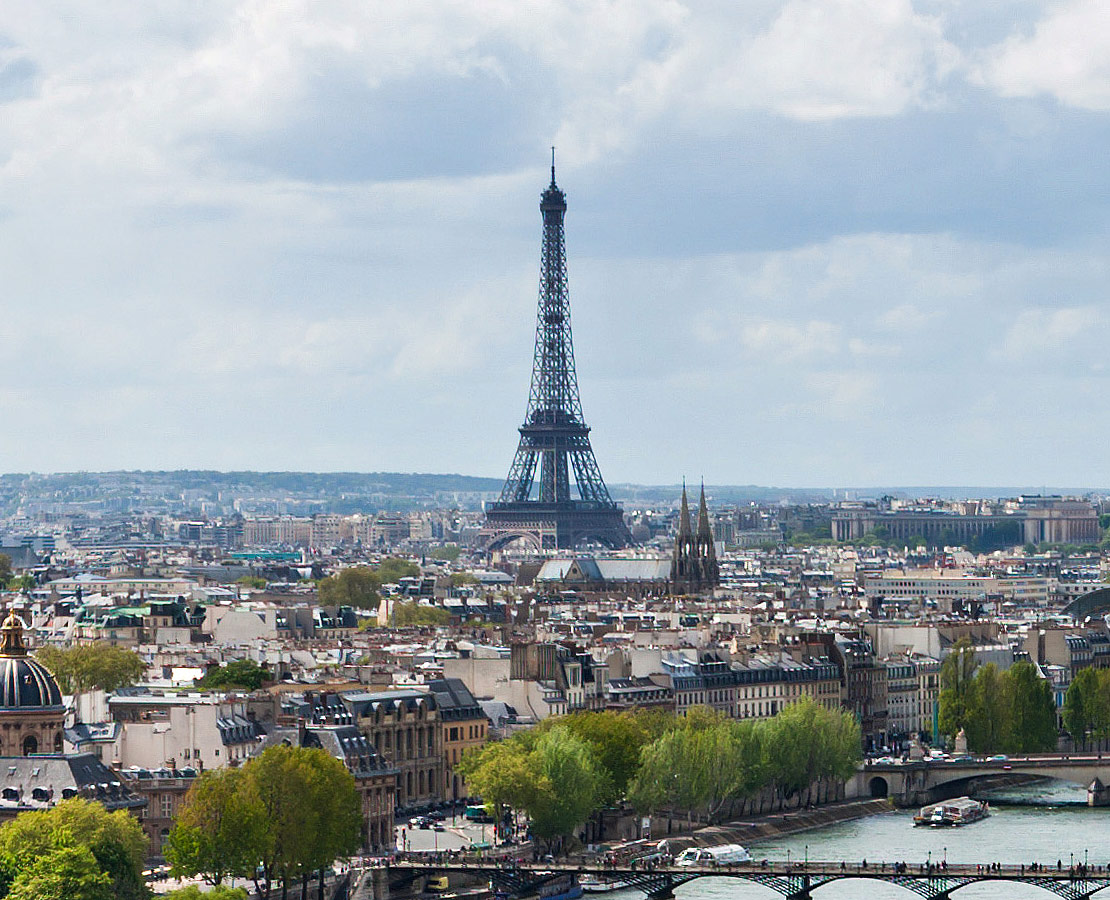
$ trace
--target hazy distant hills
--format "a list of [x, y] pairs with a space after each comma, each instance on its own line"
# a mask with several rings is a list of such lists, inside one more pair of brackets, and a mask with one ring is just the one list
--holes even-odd
[[[412, 500], [420, 505], [461, 503], [467, 506], [501, 492], [503, 479], [451, 474], [368, 472], [285, 472], [174, 470], [170, 471], [122, 471], [39, 474], [19, 473], [0, 475], [0, 497], [10, 502], [18, 498], [52, 499], [58, 501], [99, 500], [108, 497], [160, 497], [182, 496], [298, 498], [318, 503], [334, 501], [337, 507], [347, 507], [357, 500], [352, 509], [383, 502], [392, 508]], [[1039, 493], [1081, 495], [1093, 492], [1090, 488], [1038, 486], [900, 486], [856, 488], [792, 488], [751, 485], [706, 484], [706, 492], [712, 504], [779, 504], [824, 503], [834, 500], [875, 498], [887, 495], [898, 497], [993, 498]], [[680, 495], [681, 484], [649, 485], [617, 483], [609, 485], [613, 498], [626, 504], [671, 504]], [[693, 495], [700, 486], [693, 481], [688, 485]]]

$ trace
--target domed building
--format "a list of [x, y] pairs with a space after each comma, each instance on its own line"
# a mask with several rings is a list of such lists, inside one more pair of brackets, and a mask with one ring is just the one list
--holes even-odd
[[53, 675], [43, 666], [28, 656], [23, 638], [24, 622], [12, 609], [0, 628], [0, 756], [27, 756], [38, 753], [61, 753], [63, 749], [64, 710], [61, 691]]

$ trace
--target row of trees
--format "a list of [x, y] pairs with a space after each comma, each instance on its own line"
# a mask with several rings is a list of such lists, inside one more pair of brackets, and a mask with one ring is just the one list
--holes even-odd
[[229, 877], [250, 878], [263, 898], [269, 898], [275, 885], [286, 887], [300, 880], [303, 890], [314, 872], [358, 850], [362, 842], [361, 803], [352, 776], [343, 764], [321, 749], [273, 746], [241, 767], [205, 771], [190, 789], [169, 837], [166, 856], [174, 875], [198, 876], [216, 886]]
[[970, 750], [982, 754], [1043, 752], [1055, 749], [1058, 735], [1055, 706], [1050, 686], [1039, 674], [1032, 663], [1021, 661], [1002, 672], [993, 662], [981, 666], [969, 641], [963, 638], [946, 658], [940, 670], [939, 727], [943, 734], [954, 736], [963, 729]]
[[528, 815], [534, 835], [554, 846], [578, 829], [595, 810], [626, 800], [645, 813], [665, 809], [704, 814], [712, 819], [733, 802], [745, 802], [770, 788], [781, 804], [804, 793], [808, 803], [814, 789], [849, 777], [860, 757], [860, 729], [855, 717], [844, 711], [827, 709], [807, 698], [787, 707], [771, 720], [737, 721], [703, 707], [679, 717], [661, 711], [584, 712], [548, 719], [538, 727], [468, 753], [460, 767], [472, 790], [481, 795], [499, 822], [508, 808]]

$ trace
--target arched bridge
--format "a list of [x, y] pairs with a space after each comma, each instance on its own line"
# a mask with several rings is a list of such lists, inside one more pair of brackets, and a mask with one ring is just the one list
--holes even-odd
[[984, 760], [942, 760], [910, 762], [901, 764], [869, 764], [862, 767], [856, 775], [855, 791], [859, 796], [890, 797], [901, 806], [917, 806], [964, 794], [1008, 780], [1019, 781], [1021, 777], [1055, 779], [1076, 784], [1088, 790], [1088, 803], [1094, 806], [1110, 805], [1110, 754], [1044, 755], [1008, 758], [997, 757]]
[[969, 885], [988, 881], [1022, 883], [1036, 886], [1066, 900], [1084, 900], [1110, 886], [1110, 871], [1079, 868], [1030, 870], [1023, 866], [1005, 866], [994, 869], [977, 865], [910, 866], [881, 863], [861, 864], [836, 861], [779, 863], [751, 863], [712, 867], [705, 866], [683, 867], [669, 865], [638, 869], [615, 867], [589, 863], [538, 863], [443, 860], [437, 861], [406, 860], [393, 861], [370, 870], [373, 900], [390, 900], [390, 884], [412, 884], [415, 878], [462, 872], [487, 881], [496, 892], [511, 896], [535, 895], [544, 884], [572, 873], [578, 875], [590, 874], [643, 892], [652, 900], [670, 900], [676, 887], [702, 877], [727, 877], [760, 884], [773, 890], [789, 900], [813, 900], [812, 892], [824, 885], [846, 879], [864, 879], [893, 883], [927, 900], [948, 900], [954, 892]]

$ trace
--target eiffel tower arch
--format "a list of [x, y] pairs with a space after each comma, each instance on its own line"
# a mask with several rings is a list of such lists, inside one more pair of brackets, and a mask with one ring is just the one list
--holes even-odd
[[573, 350], [564, 230], [566, 195], [556, 184], [553, 157], [550, 184], [542, 195], [540, 206], [543, 222], [540, 285], [532, 377], [524, 423], [519, 427], [520, 441], [499, 499], [487, 506], [485, 524], [479, 536], [487, 550], [496, 550], [516, 540], [524, 540], [539, 550], [570, 549], [585, 541], [595, 541], [615, 550], [633, 542], [622, 512], [608, 492], [595, 457], [581, 408]]

